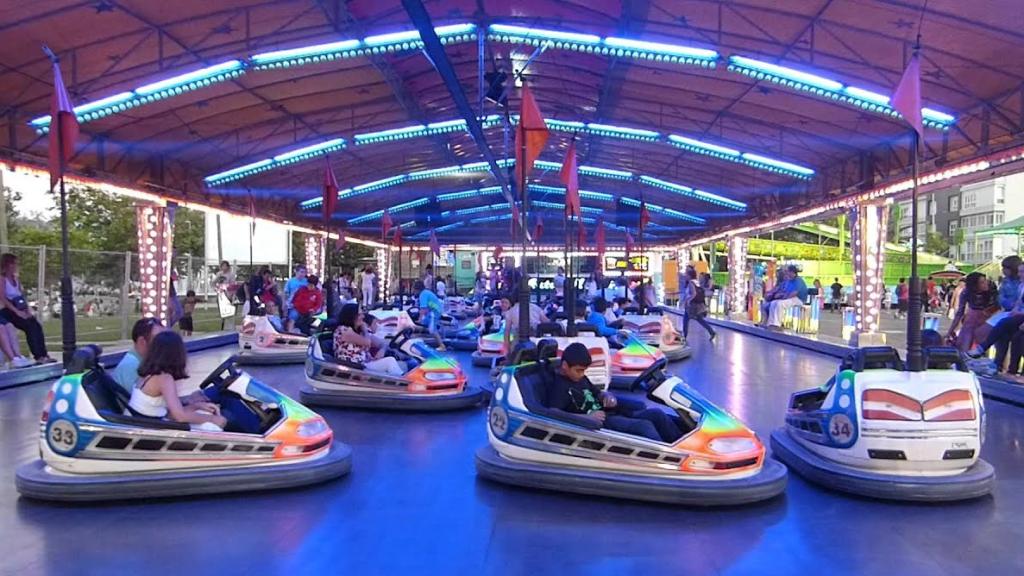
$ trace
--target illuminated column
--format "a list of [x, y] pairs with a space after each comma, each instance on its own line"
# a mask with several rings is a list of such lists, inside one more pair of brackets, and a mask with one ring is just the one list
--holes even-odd
[[325, 251], [325, 238], [318, 234], [307, 234], [305, 238], [305, 263], [309, 274], [318, 276], [319, 278], [323, 278]]
[[883, 274], [885, 252], [884, 247], [887, 225], [888, 212], [884, 203], [864, 203], [856, 206], [850, 210], [851, 242], [854, 276], [854, 311], [855, 329], [850, 345], [860, 346], [885, 344], [885, 334], [878, 331], [884, 287]]
[[145, 317], [154, 317], [166, 324], [169, 316], [168, 311], [169, 290], [173, 237], [173, 207], [147, 203], [139, 203], [136, 207], [142, 314]]
[[748, 291], [747, 262], [748, 239], [742, 236], [731, 236], [728, 240], [728, 262], [727, 312], [730, 317], [744, 318]]
[[[390, 266], [391, 258], [389, 258], [390, 252], [389, 248], [375, 248], [376, 264], [376, 270], [381, 292], [392, 289], [390, 283], [386, 281], [390, 278]], [[381, 297], [385, 295], [377, 295]]]

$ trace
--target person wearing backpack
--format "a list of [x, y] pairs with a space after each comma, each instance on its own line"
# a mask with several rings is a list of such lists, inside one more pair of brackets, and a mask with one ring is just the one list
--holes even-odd
[[690, 318], [695, 320], [708, 332], [709, 338], [713, 343], [717, 335], [712, 326], [707, 322], [706, 317], [708, 313], [706, 302], [706, 292], [705, 287], [707, 283], [699, 283], [697, 280], [697, 272], [692, 268], [688, 268], [685, 274], [686, 282], [689, 288], [686, 292], [689, 296], [685, 306], [686, 314], [684, 318], [683, 329], [684, 339], [688, 337], [689, 323]]

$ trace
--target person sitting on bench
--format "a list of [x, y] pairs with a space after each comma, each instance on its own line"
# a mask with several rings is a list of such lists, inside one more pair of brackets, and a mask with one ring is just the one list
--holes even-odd
[[611, 430], [644, 437], [655, 441], [671, 443], [683, 436], [680, 427], [667, 413], [655, 408], [648, 408], [643, 402], [624, 398], [620, 399], [608, 392], [601, 392], [594, 387], [585, 374], [592, 361], [589, 351], [582, 343], [577, 342], [569, 345], [562, 354], [561, 366], [555, 374], [554, 379], [547, 391], [544, 404], [549, 408], [575, 414], [582, 414], [594, 420], [603, 427]]

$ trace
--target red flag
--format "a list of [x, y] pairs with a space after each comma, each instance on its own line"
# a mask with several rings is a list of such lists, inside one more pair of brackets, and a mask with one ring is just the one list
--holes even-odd
[[339, 186], [329, 161], [329, 158], [326, 163], [324, 176], [323, 205], [323, 218], [325, 223], [329, 223], [336, 208], [338, 198]]
[[338, 237], [335, 241], [335, 248], [339, 250], [343, 248], [346, 245], [345, 230], [341, 227], [338, 232]]
[[[548, 138], [549, 132], [539, 109], [528, 87], [524, 83], [520, 116], [520, 126], [516, 129], [515, 146], [516, 154], [515, 175], [517, 188], [524, 182], [524, 174], [528, 174], [534, 163], [538, 157]], [[523, 158], [524, 144], [522, 139], [525, 135], [525, 159]]]
[[393, 243], [401, 249], [402, 243], [402, 231], [401, 226], [397, 226], [399, 227], [395, 227], [395, 230], [393, 238]]
[[537, 215], [535, 224], [534, 235], [534, 242], [539, 242], [540, 239], [543, 233], [543, 222], [540, 216], [541, 215]]
[[581, 206], [579, 192], [577, 162], [575, 143], [575, 137], [567, 149], [560, 173], [561, 182], [566, 186], [565, 206], [568, 217], [581, 215]]
[[503, 251], [502, 245], [501, 247], [500, 245], [495, 248], [494, 254], [493, 252], [493, 257], [496, 261], [500, 260], [501, 255]]
[[606, 250], [605, 231], [603, 220], [599, 219], [597, 222], [596, 228], [594, 236], [597, 251], [602, 258]]
[[386, 238], [388, 232], [393, 225], [393, 223], [389, 213], [386, 208], [383, 213], [381, 222], [382, 230], [381, 229], [382, 238]]
[[430, 248], [433, 253], [435, 257], [440, 258], [440, 247], [439, 242], [434, 230], [431, 229], [429, 238], [429, 242]]
[[891, 104], [917, 132], [923, 140], [924, 134], [921, 109], [920, 68], [919, 56], [915, 50], [892, 97]]
[[630, 232], [628, 230], [625, 232], [625, 236], [626, 252], [628, 253], [633, 251], [635, 246], [634, 240]]
[[641, 202], [641, 207], [639, 217], [639, 234], [642, 238], [645, 228], [650, 221], [650, 215], [645, 202]]
[[62, 177], [67, 164], [73, 155], [79, 132], [79, 125], [71, 101], [62, 79], [59, 63], [55, 60], [53, 64], [54, 84], [54, 90], [51, 103], [51, 117], [49, 143], [49, 166], [51, 190]]

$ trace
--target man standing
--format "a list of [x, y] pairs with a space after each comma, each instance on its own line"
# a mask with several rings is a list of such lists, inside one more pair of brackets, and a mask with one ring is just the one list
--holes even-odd
[[835, 278], [833, 283], [830, 287], [831, 293], [831, 301], [830, 310], [834, 313], [840, 306], [842, 298], [842, 291], [843, 287], [838, 278]]
[[643, 402], [626, 398], [620, 399], [608, 392], [601, 392], [594, 387], [585, 374], [592, 361], [590, 354], [586, 346], [579, 342], [568, 345], [562, 355], [561, 365], [546, 395], [545, 404], [548, 408], [574, 414], [584, 415], [606, 429], [644, 437], [659, 442], [673, 443], [682, 436], [680, 426], [668, 414], [656, 408], [648, 408]]
[[294, 302], [294, 298], [300, 288], [308, 285], [307, 274], [307, 269], [305, 265], [299, 264], [294, 271], [294, 276], [286, 282], [285, 289], [284, 307], [286, 316], [286, 331], [291, 332], [294, 328], [295, 324], [299, 319], [301, 314], [295, 310]]
[[807, 285], [799, 275], [799, 270], [796, 265], [790, 264], [783, 269], [783, 281], [767, 296], [762, 304], [762, 315], [766, 320], [766, 328], [773, 330], [781, 330], [782, 322], [791, 307], [801, 305], [806, 301], [807, 293]]
[[164, 327], [158, 319], [150, 317], [137, 320], [133, 327], [131, 335], [134, 346], [124, 356], [111, 374], [120, 387], [130, 394], [135, 386], [139, 378], [138, 369], [146, 355], [151, 341], [158, 334], [163, 331]]
[[429, 290], [436, 291], [436, 284], [432, 264], [428, 264], [425, 268], [423, 278], [422, 280], [425, 287]]
[[564, 299], [565, 291], [565, 285], [566, 279], [565, 272], [563, 267], [558, 267], [556, 275], [554, 278], [554, 294], [556, 301]]

